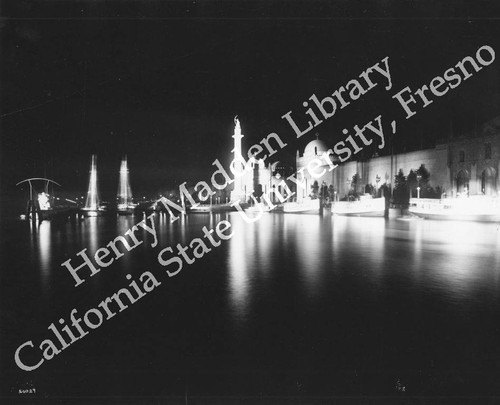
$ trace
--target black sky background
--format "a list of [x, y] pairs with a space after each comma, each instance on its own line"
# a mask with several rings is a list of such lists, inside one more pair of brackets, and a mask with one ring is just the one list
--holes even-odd
[[[439, 139], [473, 133], [478, 125], [500, 114], [500, 32], [498, 8], [494, 2], [460, 2], [433, 4], [429, 2], [343, 2], [172, 2], [146, 1], [108, 2], [38, 2], [2, 2], [1, 37], [1, 191], [15, 190], [15, 183], [29, 176], [47, 176], [61, 183], [64, 190], [86, 192], [90, 154], [97, 153], [101, 191], [109, 196], [116, 193], [120, 155], [127, 153], [133, 190], [140, 193], [151, 192], [210, 177], [216, 157], [227, 165], [231, 157], [233, 116], [240, 116], [246, 148], [273, 131], [289, 144], [278, 157], [293, 163], [297, 147], [303, 147], [316, 133], [331, 146], [344, 137], [340, 130], [364, 124], [381, 114], [386, 122], [397, 120], [396, 152], [431, 146]], [[291, 109], [299, 120], [305, 114], [301, 103], [314, 93], [322, 98], [388, 55], [394, 87], [388, 92], [380, 85], [299, 140], [280, 117]], [[497, 60], [407, 121], [403, 109], [390, 97], [407, 85], [415, 90], [484, 45], [491, 45], [497, 52]], [[391, 153], [388, 147], [381, 154]]]

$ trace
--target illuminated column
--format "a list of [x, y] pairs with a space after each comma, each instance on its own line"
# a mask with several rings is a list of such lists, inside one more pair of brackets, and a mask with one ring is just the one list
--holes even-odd
[[[240, 121], [235, 117], [235, 127], [233, 136], [234, 140], [233, 158], [234, 164], [234, 168], [236, 172], [242, 172], [244, 169], [244, 160], [242, 156], [241, 147], [241, 140], [243, 136], [241, 132]], [[245, 191], [243, 187], [242, 176], [234, 176], [233, 190], [231, 193], [231, 201], [239, 201], [244, 200], [245, 196]]]

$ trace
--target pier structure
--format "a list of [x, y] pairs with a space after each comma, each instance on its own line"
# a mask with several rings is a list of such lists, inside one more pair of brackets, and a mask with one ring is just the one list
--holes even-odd
[[[40, 178], [28, 178], [17, 183], [16, 187], [27, 182], [29, 186], [29, 198], [26, 204], [25, 218], [32, 221], [33, 223], [42, 221], [47, 219], [51, 219], [57, 216], [61, 217], [64, 216], [68, 217], [76, 212], [76, 207], [61, 206], [55, 207], [53, 206], [54, 198], [49, 193], [49, 185], [54, 184], [60, 187], [62, 186], [55, 181], [47, 178]], [[43, 191], [38, 192], [34, 185], [37, 182], [43, 182]], [[74, 200], [65, 199], [65, 201], [76, 204]]]
[[[51, 179], [43, 178], [28, 178], [17, 183], [16, 186], [25, 183], [29, 183], [29, 199], [26, 205], [26, 218], [31, 218], [33, 222], [38, 217], [41, 221], [42, 217], [42, 211], [46, 211], [51, 209], [51, 206], [49, 198], [48, 187], [50, 183], [60, 186], [60, 184]], [[34, 188], [33, 181], [44, 181], [44, 191], [38, 193]]]

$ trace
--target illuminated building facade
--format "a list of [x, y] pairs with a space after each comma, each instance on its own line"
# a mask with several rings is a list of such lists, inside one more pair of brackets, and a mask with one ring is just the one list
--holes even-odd
[[[485, 123], [473, 137], [453, 138], [437, 144], [434, 148], [371, 158], [366, 161], [351, 160], [341, 164], [330, 154], [331, 160], [339, 166], [330, 171], [326, 160], [319, 158], [326, 152], [331, 151], [328, 145], [318, 137], [307, 144], [303, 152], [297, 151], [296, 158], [296, 172], [300, 172], [299, 179], [303, 176], [305, 188], [297, 188], [294, 183], [287, 181], [287, 186], [298, 194], [292, 198], [300, 202], [307, 198], [317, 190], [324, 186], [334, 189], [337, 198], [343, 198], [353, 189], [352, 180], [356, 173], [359, 177], [356, 192], [363, 193], [367, 184], [377, 189], [385, 185], [391, 185], [396, 175], [401, 169], [406, 177], [411, 170], [415, 171], [423, 164], [430, 174], [429, 185], [435, 188], [439, 187], [446, 196], [451, 197], [461, 194], [497, 196], [500, 192], [500, 117]], [[250, 159], [249, 164], [253, 167], [251, 171], [247, 170], [243, 176], [235, 179], [231, 200], [247, 201], [252, 193], [257, 197], [274, 189], [278, 190], [282, 195], [286, 195], [282, 181], [295, 171], [280, 162], [266, 164], [263, 160]], [[242, 156], [241, 141], [243, 137], [239, 121], [235, 119], [235, 129], [233, 137], [235, 141], [234, 156]], [[308, 164], [312, 159], [321, 160], [324, 164], [315, 168], [315, 173], [324, 173], [320, 176], [312, 177], [308, 169]]]
[[[500, 116], [483, 125], [474, 136], [450, 139], [445, 142], [441, 142], [433, 148], [373, 158], [366, 161], [359, 161], [351, 160], [341, 164], [335, 169], [316, 179], [311, 176], [307, 169], [308, 162], [328, 150], [328, 146], [322, 141], [318, 139], [312, 141], [306, 146], [302, 156], [297, 150], [296, 167], [297, 171], [302, 169], [308, 185], [307, 189], [297, 195], [298, 200], [305, 198], [316, 180], [320, 186], [324, 182], [327, 186], [332, 185], [340, 198], [348, 194], [352, 187], [351, 181], [354, 175], [358, 174], [359, 180], [357, 192], [363, 192], [367, 184], [379, 188], [385, 184], [390, 185], [400, 168], [406, 177], [411, 170], [415, 171], [423, 164], [430, 174], [429, 185], [435, 188], [439, 186], [447, 196], [452, 197], [465, 192], [469, 195], [486, 195], [495, 196], [500, 193], [500, 179], [498, 174], [500, 170]], [[328, 170], [328, 164], [323, 167]]]
[[[288, 176], [293, 173], [293, 169], [287, 165], [279, 161], [266, 164], [263, 159], [258, 159], [252, 158], [246, 163], [247, 168], [242, 176], [234, 176], [233, 189], [229, 200], [249, 202], [252, 194], [258, 201], [263, 194], [270, 194], [271, 202], [277, 202], [276, 194], [272, 191], [275, 190], [285, 197], [287, 194], [282, 182]], [[235, 171], [240, 172], [244, 170], [241, 164], [245, 158], [242, 154], [242, 149], [241, 140], [243, 137], [239, 120], [235, 118], [234, 141], [233, 157], [235, 164]]]

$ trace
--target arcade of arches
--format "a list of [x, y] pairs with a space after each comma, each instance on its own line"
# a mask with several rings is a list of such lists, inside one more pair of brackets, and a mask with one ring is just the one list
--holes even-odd
[[490, 167], [488, 167], [482, 172], [481, 179], [481, 189], [483, 194], [488, 195], [493, 195], [497, 193], [496, 186], [497, 181], [496, 177], [496, 173], [494, 169]]
[[464, 137], [457, 139], [450, 139], [445, 143], [437, 144], [434, 148], [390, 155], [378, 156], [362, 161], [351, 160], [340, 165], [330, 172], [326, 163], [317, 169], [318, 173], [324, 170], [321, 178], [311, 178], [307, 170], [308, 165], [311, 160], [320, 156], [328, 150], [328, 146], [320, 139], [316, 139], [309, 142], [302, 153], [297, 150], [296, 163], [297, 170], [303, 169], [306, 188], [298, 193], [298, 199], [307, 197], [315, 180], [320, 184], [332, 185], [339, 196], [347, 195], [351, 186], [350, 181], [356, 173], [359, 177], [359, 189], [367, 189], [366, 184], [377, 189], [386, 183], [390, 184], [393, 177], [401, 170], [406, 175], [424, 165], [430, 174], [429, 185], [435, 189], [439, 189], [448, 197], [475, 195], [500, 196], [500, 117], [484, 124], [476, 136]]
[[[476, 180], [476, 185], [475, 189], [477, 194], [489, 195], [490, 196], [497, 195], [497, 173], [495, 169], [491, 167], [486, 167], [481, 173]], [[471, 186], [471, 176], [467, 170], [462, 169], [457, 173], [456, 180], [456, 190], [457, 194], [465, 193], [468, 194]]]

